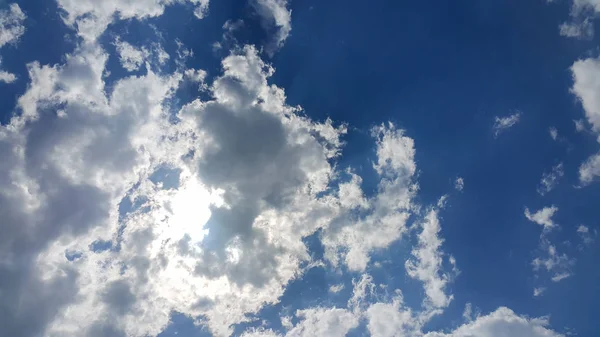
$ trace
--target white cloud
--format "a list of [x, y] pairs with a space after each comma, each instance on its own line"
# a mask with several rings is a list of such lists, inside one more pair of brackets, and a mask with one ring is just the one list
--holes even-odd
[[552, 167], [552, 170], [549, 172], [544, 172], [540, 182], [537, 189], [538, 193], [542, 196], [554, 189], [558, 183], [559, 179], [564, 176], [564, 168], [562, 162]]
[[[354, 186], [346, 186], [341, 190], [340, 199], [341, 212], [333, 225], [327, 228], [322, 237], [326, 258], [336, 267], [342, 260], [352, 271], [364, 271], [370, 260], [370, 255], [373, 250], [386, 248], [392, 243], [400, 239], [406, 231], [406, 222], [413, 206], [412, 199], [417, 188], [414, 177], [416, 171], [414, 141], [390, 123], [376, 127], [372, 130], [372, 134], [377, 140], [377, 160], [373, 166], [380, 178], [377, 194], [365, 201], [360, 190], [360, 180], [354, 178], [348, 183]], [[350, 207], [358, 206], [364, 210], [359, 217]]]
[[493, 127], [494, 136], [496, 137], [502, 133], [515, 125], [520, 121], [521, 113], [522, 112], [517, 112], [513, 114], [508, 116], [502, 117], [495, 116], [495, 121]]
[[278, 49], [282, 47], [285, 41], [291, 33], [291, 10], [287, 10], [288, 0], [250, 0], [256, 11], [260, 15], [262, 25], [267, 32], [275, 31], [274, 35], [271, 38], [266, 47], [266, 51], [272, 56]]
[[342, 283], [343, 284], [338, 284], [330, 286], [329, 291], [330, 293], [334, 293], [334, 294], [338, 293], [344, 289], [344, 284]]
[[441, 247], [443, 241], [439, 236], [441, 228], [436, 210], [430, 210], [421, 225], [422, 231], [418, 237], [418, 246], [412, 250], [412, 258], [406, 261], [406, 269], [409, 276], [423, 282], [426, 298], [425, 305], [435, 308], [445, 308], [453, 300], [453, 295], [448, 295], [445, 288], [449, 280], [449, 275], [442, 271], [443, 254]]
[[577, 233], [580, 237], [584, 245], [588, 245], [592, 244], [595, 240], [595, 236], [597, 236], [597, 232], [594, 230], [595, 231], [590, 231], [589, 227], [588, 227], [584, 225], [579, 225], [577, 229]]
[[119, 55], [119, 59], [123, 68], [130, 72], [139, 70], [139, 69], [146, 61], [150, 55], [150, 52], [145, 48], [136, 48], [127, 42], [118, 40], [115, 43], [117, 51]]
[[462, 177], [458, 177], [455, 181], [455, 189], [459, 191], [462, 191], [464, 188], [464, 179]]
[[585, 185], [589, 184], [594, 181], [596, 177], [600, 176], [600, 153], [598, 153], [589, 157], [579, 168], [579, 179], [582, 184]]
[[558, 207], [554, 206], [549, 207], [545, 207], [532, 214], [528, 208], [525, 209], [525, 215], [527, 219], [542, 226], [543, 226], [544, 231], [549, 231], [553, 229], [558, 226], [552, 221], [552, 218], [557, 211], [558, 211]]
[[570, 38], [589, 39], [593, 38], [594, 34], [594, 28], [592, 23], [589, 18], [585, 18], [577, 22], [575, 21], [562, 23], [559, 27], [559, 31], [560, 35]]
[[[18, 4], [15, 3], [10, 5], [8, 10], [0, 10], [0, 48], [8, 44], [15, 44], [25, 32], [25, 28], [24, 23], [26, 16], [21, 9]], [[17, 79], [16, 75], [0, 69], [0, 82], [11, 83]], [[0, 60], [0, 66], [1, 64], [1, 58]]]
[[14, 3], [9, 6], [9, 10], [0, 10], [0, 48], [8, 44], [17, 42], [24, 33], [25, 29], [24, 23], [26, 16], [21, 9], [18, 4]]
[[359, 320], [354, 314], [344, 309], [334, 308], [310, 308], [312, 309], [298, 310], [295, 315], [302, 320], [296, 326], [286, 333], [286, 337], [306, 337], [321, 336], [342, 337], [346, 336], [349, 331], [358, 326]]
[[598, 95], [600, 88], [600, 60], [595, 58], [589, 58], [576, 61], [571, 68], [574, 82], [572, 92], [578, 97], [582, 104], [588, 121], [591, 125], [594, 132], [600, 132], [600, 95]]
[[207, 76], [207, 72], [201, 69], [188, 69], [184, 71], [184, 76], [191, 81], [195, 83], [199, 83], [203, 88], [205, 87], [207, 88], [204, 83]]
[[501, 307], [488, 315], [479, 317], [473, 321], [459, 327], [455, 330], [449, 333], [431, 332], [424, 335], [424, 337], [504, 337], [520, 336], [525, 337], [564, 337], [564, 335], [556, 332], [548, 328], [549, 322], [547, 318], [529, 318], [515, 314], [513, 311], [505, 307]]
[[123, 20], [132, 19], [136, 19], [140, 20], [162, 15], [166, 5], [177, 3], [189, 3], [195, 6], [194, 13], [198, 18], [203, 18], [208, 8], [209, 0], [133, 0], [129, 1], [111, 0], [57, 0], [59, 7], [66, 12], [64, 19], [66, 24], [75, 28], [80, 36], [89, 41], [93, 41], [97, 39], [116, 18]]
[[372, 337], [385, 337], [404, 336], [415, 335], [416, 322], [410, 309], [403, 307], [402, 298], [401, 296], [396, 296], [391, 303], [375, 303], [368, 307], [365, 314], [368, 321], [367, 328]]
[[554, 127], [550, 127], [549, 129], [549, 133], [551, 137], [553, 140], [557, 140], [558, 138], [558, 132], [556, 128]]
[[536, 287], [535, 289], [534, 287], [533, 295], [534, 297], [538, 297], [542, 295], [546, 290], [546, 288], [544, 287]]

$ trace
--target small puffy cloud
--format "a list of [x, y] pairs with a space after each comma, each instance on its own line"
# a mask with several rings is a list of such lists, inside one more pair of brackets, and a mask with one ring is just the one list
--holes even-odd
[[513, 114], [508, 116], [501, 117], [497, 116], [495, 117], [495, 121], [493, 127], [494, 136], [496, 137], [507, 130], [515, 125], [520, 121], [521, 113], [522, 112], [517, 112]]
[[459, 191], [462, 191], [464, 188], [464, 179], [462, 177], [458, 177], [455, 181], [455, 189]]
[[600, 153], [593, 155], [586, 160], [579, 168], [579, 179], [583, 186], [592, 183], [600, 174]]
[[434, 308], [445, 308], [453, 300], [453, 295], [448, 295], [445, 289], [450, 277], [448, 274], [444, 273], [442, 269], [443, 255], [441, 248], [443, 240], [439, 236], [441, 229], [437, 211], [431, 210], [427, 215], [421, 225], [422, 230], [418, 237], [418, 246], [412, 250], [412, 258], [406, 261], [405, 266], [409, 276], [423, 282], [426, 298], [424, 302], [426, 306], [431, 306]]
[[207, 75], [207, 71], [200, 69], [186, 69], [184, 73], [185, 78], [195, 83], [199, 83], [199, 84], [203, 85]]
[[562, 162], [554, 166], [553, 166], [550, 172], [544, 172], [540, 182], [537, 189], [538, 193], [542, 196], [554, 189], [558, 183], [558, 182], [564, 175], [564, 168]]
[[553, 229], [558, 226], [552, 221], [552, 218], [557, 211], [558, 211], [558, 207], [554, 206], [549, 207], [545, 207], [532, 214], [528, 208], [525, 209], [525, 215], [527, 219], [544, 227], [544, 231], [549, 231]]
[[115, 43], [117, 51], [119, 55], [119, 59], [123, 68], [130, 72], [139, 70], [139, 69], [146, 61], [150, 55], [150, 52], [145, 48], [136, 48], [127, 42], [118, 40]]
[[550, 127], [549, 129], [549, 133], [551, 137], [553, 140], [557, 140], [558, 138], [558, 130], [554, 127]]
[[269, 55], [273, 55], [278, 49], [282, 47], [285, 41], [291, 33], [291, 10], [287, 10], [288, 0], [251, 0], [253, 6], [260, 17], [262, 26], [268, 33], [272, 35], [271, 39], [266, 46], [266, 50]]
[[450, 333], [430, 332], [424, 335], [424, 337], [470, 337], [474, 336], [481, 337], [507, 337], [511, 336], [536, 337], [564, 337], [564, 335], [556, 332], [549, 328], [549, 322], [547, 318], [530, 318], [518, 315], [511, 310], [505, 307], [500, 307], [495, 311], [485, 316], [481, 316], [473, 321], [459, 327]]

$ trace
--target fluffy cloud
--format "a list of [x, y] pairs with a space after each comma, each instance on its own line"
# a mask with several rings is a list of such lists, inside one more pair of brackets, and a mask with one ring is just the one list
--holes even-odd
[[547, 318], [529, 318], [517, 315], [512, 310], [502, 307], [488, 315], [479, 317], [473, 321], [459, 327], [455, 330], [449, 333], [431, 332], [424, 335], [424, 337], [469, 337], [473, 336], [482, 337], [510, 337], [514, 336], [533, 337], [564, 337], [564, 335], [553, 331], [548, 328], [549, 322]]
[[[571, 68], [574, 82], [572, 91], [579, 99], [583, 106], [587, 120], [596, 134], [600, 133], [600, 96], [598, 92], [600, 89], [600, 60], [595, 57], [576, 61]], [[580, 182], [584, 185], [591, 183], [596, 177], [600, 175], [600, 154], [594, 154], [579, 167], [579, 174]], [[581, 127], [577, 126], [578, 130]]]
[[[392, 123], [373, 128], [372, 133], [377, 142], [377, 161], [372, 165], [380, 178], [377, 194], [369, 199], [364, 198], [360, 186], [360, 179], [351, 174], [352, 178], [346, 185], [342, 184], [339, 190], [339, 198], [342, 213], [332, 226], [328, 227], [322, 236], [322, 240], [326, 250], [326, 258], [336, 267], [342, 260], [350, 270], [363, 272], [370, 260], [370, 254], [373, 250], [386, 248], [392, 243], [400, 239], [406, 231], [406, 223], [412, 211], [412, 200], [417, 188], [414, 177], [416, 171], [414, 141], [404, 135], [404, 131], [396, 128]], [[363, 211], [359, 213], [351, 211], [357, 207]]]
[[263, 28], [272, 35], [271, 40], [267, 43], [266, 50], [272, 56], [278, 49], [282, 47], [285, 41], [291, 33], [291, 10], [287, 10], [288, 0], [251, 0], [251, 2], [258, 14], [260, 15]]
[[[111, 238], [118, 228], [118, 204], [129, 189], [142, 177], [150, 174], [157, 163], [179, 156], [174, 142], [164, 140], [173, 130], [168, 127], [168, 116], [162, 108], [163, 101], [172, 94], [178, 82], [177, 76], [161, 78], [150, 72], [145, 77], [124, 79], [115, 84], [114, 90], [106, 97], [102, 77], [107, 56], [97, 45], [83, 45], [66, 58], [66, 64], [58, 66], [41, 66], [35, 63], [29, 65], [31, 83], [27, 91], [19, 100], [21, 113], [0, 129], [0, 147], [4, 157], [2, 171], [7, 173], [0, 184], [2, 211], [6, 216], [3, 224], [4, 236], [0, 243], [0, 272], [2, 279], [11, 281], [0, 295], [3, 313], [1, 317], [2, 334], [23, 336], [54, 335], [68, 336], [69, 325], [60, 323], [62, 317], [69, 314], [72, 305], [81, 300], [82, 291], [93, 293], [104, 288], [90, 289], [86, 283], [92, 269], [82, 268], [86, 264], [100, 261], [98, 256], [84, 254], [94, 240]], [[116, 294], [127, 294], [126, 287], [118, 284]], [[78, 329], [72, 332], [79, 336], [86, 335], [84, 330]], [[94, 326], [87, 335], [94, 335]], [[81, 321], [70, 326], [78, 327]], [[90, 315], [89, 311], [80, 315]]]
[[528, 208], [525, 209], [525, 215], [527, 219], [538, 224], [539, 225], [543, 226], [544, 231], [549, 231], [553, 229], [557, 226], [552, 220], [552, 218], [557, 211], [558, 211], [558, 207], [554, 206], [550, 206], [552, 207], [547, 207], [543, 208], [532, 214]]
[[119, 55], [119, 59], [123, 68], [130, 72], [139, 70], [139, 69], [149, 56], [149, 51], [145, 48], [137, 48], [128, 43], [124, 41], [117, 40], [115, 44], [117, 51]]
[[502, 117], [495, 116], [495, 121], [493, 127], [494, 136], [496, 137], [498, 136], [505, 131], [517, 124], [520, 120], [521, 114], [520, 112], [517, 112], [513, 114], [508, 116]]
[[[25, 28], [24, 23], [26, 16], [20, 8], [18, 4], [11, 4], [8, 10], [0, 10], [0, 49], [7, 44], [15, 44], [25, 32]], [[13, 74], [6, 71], [0, 70], [0, 82], [11, 83], [16, 80], [16, 75]], [[1, 64], [1, 58], [0, 60], [0, 66]]]
[[110, 0], [57, 0], [59, 7], [66, 12], [64, 19], [66, 24], [75, 28], [80, 36], [89, 41], [93, 41], [99, 37], [113, 21], [117, 17], [122, 20], [131, 19], [143, 19], [162, 15], [166, 6], [175, 3], [188, 3], [195, 6], [194, 12], [197, 18], [203, 18], [208, 8], [209, 0], [134, 0], [130, 1]]

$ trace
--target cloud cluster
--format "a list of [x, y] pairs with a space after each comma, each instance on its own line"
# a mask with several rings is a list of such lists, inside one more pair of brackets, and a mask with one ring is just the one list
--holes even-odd
[[[4, 9], [0, 10], [0, 48], [1, 48], [8, 44], [15, 44], [25, 32], [25, 28], [24, 23], [26, 16], [21, 9], [18, 4], [15, 3], [10, 5], [8, 10]], [[17, 79], [15, 74], [0, 69], [0, 82], [11, 83]], [[0, 66], [1, 64], [1, 57], [0, 59]]]

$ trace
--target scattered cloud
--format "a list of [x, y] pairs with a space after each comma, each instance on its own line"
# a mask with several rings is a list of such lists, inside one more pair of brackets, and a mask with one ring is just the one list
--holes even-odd
[[544, 317], [540, 318], [530, 318], [517, 315], [511, 310], [505, 307], [500, 307], [495, 311], [485, 316], [481, 316], [474, 320], [459, 327], [455, 330], [449, 333], [432, 332], [424, 334], [424, 337], [469, 337], [473, 336], [482, 337], [515, 336], [540, 337], [564, 337], [564, 335], [556, 332], [548, 328], [549, 323], [548, 318]]
[[[14, 3], [10, 5], [8, 10], [4, 9], [0, 10], [0, 48], [1, 48], [8, 44], [16, 44], [20, 38], [25, 32], [25, 28], [24, 23], [26, 16], [17, 3]], [[14, 82], [17, 78], [14, 74], [0, 69], [0, 82], [10, 83]], [[1, 65], [1, 58], [0, 60], [0, 67]]]
[[150, 52], [145, 48], [137, 48], [128, 43], [124, 41], [117, 40], [115, 44], [119, 57], [121, 64], [123, 68], [130, 72], [139, 70], [140, 68], [146, 61], [150, 55]]
[[543, 208], [532, 214], [528, 208], [525, 209], [525, 215], [527, 219], [540, 225], [543, 226], [544, 231], [550, 231], [558, 226], [552, 221], [552, 218], [557, 211], [558, 211], [558, 207], [554, 206], [550, 206], [552, 207], [547, 207]]
[[443, 241], [439, 236], [441, 228], [436, 210], [430, 210], [421, 225], [422, 231], [418, 237], [418, 246], [412, 250], [412, 258], [406, 261], [406, 269], [409, 276], [422, 281], [426, 296], [425, 305], [434, 308], [444, 308], [452, 301], [453, 296], [446, 293], [446, 286], [449, 281], [449, 275], [442, 272], [443, 253], [441, 247]]
[[577, 229], [577, 233], [580, 237], [582, 241], [585, 246], [588, 246], [594, 242], [597, 235], [597, 234], [596, 230], [592, 231], [587, 226], [583, 225], [579, 225]]
[[546, 194], [555, 188], [559, 181], [564, 175], [564, 166], [562, 162], [554, 166], [553, 166], [550, 172], [544, 172], [542, 176], [541, 180], [538, 186], [537, 191], [542, 196]]
[[272, 35], [265, 48], [268, 54], [271, 56], [280, 48], [281, 48], [291, 32], [291, 10], [287, 10], [288, 0], [250, 0], [253, 6], [260, 17], [263, 28]]
[[534, 297], [538, 297], [542, 295], [546, 290], [546, 288], [544, 287], [536, 287], [535, 289], [534, 287], [533, 295]]
[[338, 293], [344, 289], [344, 284], [342, 283], [340, 284], [338, 284], [330, 286], [329, 291], [331, 293]]
[[549, 129], [549, 133], [552, 139], [556, 141], [558, 138], [558, 132], [556, 128], [554, 127], [550, 127]]
[[455, 189], [459, 191], [462, 191], [464, 188], [464, 179], [462, 177], [458, 177], [455, 181]]
[[521, 116], [521, 112], [517, 112], [513, 114], [508, 116], [502, 117], [495, 116], [495, 121], [493, 127], [494, 136], [497, 137], [502, 133], [504, 132], [515, 125], [520, 121]]

